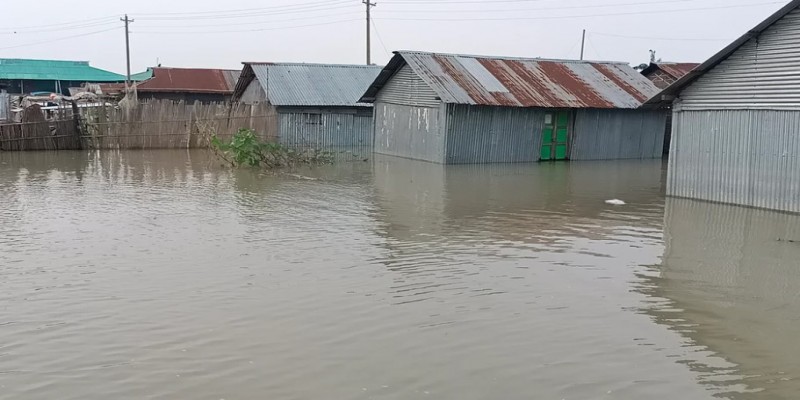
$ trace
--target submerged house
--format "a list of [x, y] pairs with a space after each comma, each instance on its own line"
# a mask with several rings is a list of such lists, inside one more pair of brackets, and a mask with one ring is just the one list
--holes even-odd
[[662, 155], [666, 113], [662, 110], [638, 110], [642, 103], [657, 93], [658, 89], [645, 77], [625, 63], [493, 57], [398, 51], [360, 100], [375, 104], [375, 152], [445, 164], [528, 162], [552, 160], [586, 160], [656, 158]]
[[[136, 85], [139, 100], [145, 100], [149, 99], [193, 102], [198, 101], [203, 103], [216, 102], [222, 102], [230, 100], [241, 71], [236, 70], [154, 67], [148, 69], [147, 73], [151, 75]], [[143, 77], [144, 74], [137, 74], [137, 77]]]
[[382, 70], [380, 66], [285, 63], [255, 63], [247, 62], [244, 66], [233, 96], [233, 100], [249, 104], [262, 104], [268, 109], [267, 114], [272, 117], [270, 132], [263, 133], [269, 137], [277, 137], [281, 143], [294, 147], [349, 151], [365, 154], [372, 151], [372, 105], [358, 100]]
[[800, 0], [794, 0], [649, 101], [654, 106], [672, 105], [673, 125], [667, 185], [667, 195], [800, 213], [800, 34]]
[[125, 82], [125, 76], [90, 66], [88, 61], [37, 60], [31, 59], [0, 59], [0, 86], [9, 93], [18, 94], [28, 94], [42, 92], [69, 95], [69, 87], [77, 87], [87, 83], [116, 82]]
[[660, 89], [664, 89], [690, 72], [700, 64], [698, 63], [657, 62], [649, 64], [641, 73], [655, 84]]

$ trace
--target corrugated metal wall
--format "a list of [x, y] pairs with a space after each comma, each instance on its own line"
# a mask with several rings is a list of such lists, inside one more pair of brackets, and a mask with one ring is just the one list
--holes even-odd
[[5, 92], [0, 92], [0, 121], [10, 120], [10, 95]]
[[371, 109], [363, 110], [353, 110], [332, 112], [324, 110], [317, 111], [305, 110], [279, 109], [278, 114], [279, 134], [281, 143], [293, 148], [309, 148], [329, 151], [351, 153], [355, 156], [364, 157], [369, 157], [372, 151], [372, 141], [373, 137]]
[[667, 195], [794, 212], [800, 212], [800, 120], [800, 112], [792, 111], [746, 110], [719, 110], [715, 111], [689, 111], [675, 112], [674, 116], [667, 189]]
[[751, 39], [727, 59], [701, 77], [682, 92], [680, 106], [684, 110], [733, 109], [800, 109], [800, 49], [800, 9], [796, 9], [770, 27], [757, 38]]
[[570, 160], [576, 160], [646, 159], [662, 157], [667, 113], [663, 111], [582, 109], [575, 111], [575, 121], [570, 149]]
[[260, 82], [257, 78], [254, 78], [243, 92], [239, 100], [239, 101], [244, 103], [251, 104], [257, 102], [266, 102], [266, 94]]
[[448, 105], [448, 123], [446, 163], [450, 164], [531, 162], [539, 160], [545, 111], [541, 109], [529, 108], [456, 105]]
[[445, 141], [446, 135], [443, 106], [439, 108], [410, 106], [378, 102], [375, 105], [375, 130], [374, 149], [376, 153], [441, 163], [445, 163]]
[[408, 65], [404, 65], [387, 83], [380, 91], [377, 96], [376, 102], [383, 102], [402, 105], [430, 107], [439, 107], [441, 103], [437, 98], [437, 94], [417, 75], [416, 75]]

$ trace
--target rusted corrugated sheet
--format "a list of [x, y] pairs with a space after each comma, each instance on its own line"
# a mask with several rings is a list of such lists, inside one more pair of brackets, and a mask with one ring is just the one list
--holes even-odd
[[[413, 69], [446, 103], [457, 104], [523, 107], [564, 108], [637, 108], [645, 101], [657, 93], [658, 89], [646, 78], [625, 63], [490, 57], [399, 51], [394, 58], [399, 57]], [[379, 77], [364, 97], [368, 101], [371, 93], [384, 84]], [[387, 68], [399, 63], [394, 59]]]
[[172, 68], [157, 67], [153, 69], [153, 78], [143, 82], [137, 85], [137, 90], [144, 93], [149, 92], [167, 92], [231, 94], [232, 94], [238, 78], [239, 71], [234, 71], [215, 69]]
[[681, 78], [690, 72], [700, 64], [697, 63], [656, 63], [657, 67], [677, 80]]

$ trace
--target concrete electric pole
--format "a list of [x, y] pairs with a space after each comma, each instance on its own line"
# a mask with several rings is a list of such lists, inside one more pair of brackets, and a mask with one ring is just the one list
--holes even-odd
[[371, 8], [377, 5], [377, 3], [373, 3], [369, 0], [362, 0], [362, 3], [366, 5], [366, 64], [371, 66]]
[[126, 64], [127, 68], [126, 83], [126, 88], [130, 87], [131, 83], [130, 45], [129, 38], [129, 24], [134, 22], [134, 19], [129, 19], [127, 13], [123, 18], [119, 19], [124, 22], [125, 28], [125, 34], [126, 56]]

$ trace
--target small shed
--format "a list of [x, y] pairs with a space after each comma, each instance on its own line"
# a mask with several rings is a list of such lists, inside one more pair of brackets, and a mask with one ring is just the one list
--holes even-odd
[[667, 87], [690, 72], [700, 64], [698, 63], [661, 62], [655, 62], [649, 64], [641, 73], [655, 84], [659, 89], [663, 89]]
[[[147, 99], [168, 100], [191, 102], [198, 101], [204, 103], [229, 101], [239, 77], [241, 71], [235, 70], [188, 68], [153, 67], [148, 69], [150, 77], [136, 85], [139, 100]], [[132, 77], [133, 80], [146, 74], [142, 73]]]
[[653, 107], [672, 105], [673, 123], [667, 189], [667, 195], [800, 213], [800, 35], [800, 0], [794, 0], [649, 101]]
[[246, 62], [234, 92], [234, 100], [249, 104], [260, 103], [266, 105], [268, 114], [273, 118], [272, 127], [265, 135], [278, 138], [281, 143], [296, 148], [311, 148], [323, 150], [353, 152], [360, 155], [372, 152], [373, 135], [372, 124], [372, 104], [360, 102], [359, 98], [382, 70], [380, 66], [293, 63], [264, 63]]
[[626, 63], [496, 57], [398, 51], [360, 100], [375, 104], [375, 152], [445, 164], [528, 162], [558, 160], [638, 159], [662, 157], [666, 112], [656, 110], [638, 110], [642, 103], [659, 91], [652, 83]]

